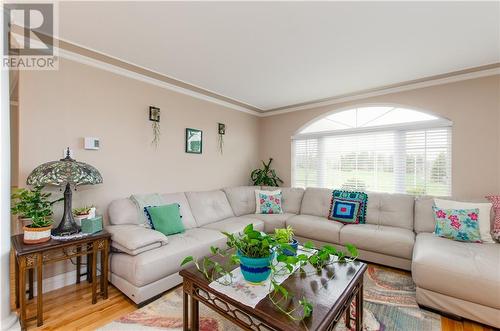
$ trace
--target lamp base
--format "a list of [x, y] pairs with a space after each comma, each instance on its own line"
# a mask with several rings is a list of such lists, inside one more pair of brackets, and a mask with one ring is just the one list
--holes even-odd
[[64, 195], [64, 211], [62, 219], [57, 228], [53, 229], [51, 233], [57, 236], [65, 236], [75, 234], [80, 232], [80, 228], [76, 223], [73, 217], [72, 208], [72, 193], [71, 188], [69, 183], [67, 183], [65, 188]]

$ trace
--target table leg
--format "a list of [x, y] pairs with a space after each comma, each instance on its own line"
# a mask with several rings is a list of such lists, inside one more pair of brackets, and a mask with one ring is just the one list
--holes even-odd
[[17, 257], [16, 256], [14, 261], [15, 265], [15, 300], [16, 308], [20, 308], [19, 299], [19, 261]]
[[92, 283], [92, 271], [93, 257], [92, 253], [88, 253], [90, 254], [87, 254], [87, 281], [90, 283]]
[[[76, 283], [79, 284], [81, 279], [81, 256], [77, 256], [76, 259]], [[79, 246], [77, 246], [76, 249], [77, 254], [80, 254], [81, 251], [81, 247]]]
[[34, 284], [34, 270], [35, 269], [32, 268], [28, 269], [28, 281], [29, 285], [28, 290], [28, 299], [30, 300], [34, 298], [33, 290]]
[[96, 242], [93, 243], [92, 264], [91, 270], [92, 288], [92, 304], [95, 304], [97, 301], [97, 279], [96, 275], [97, 263], [97, 253], [98, 251]]
[[188, 295], [187, 293], [183, 291], [183, 331], [188, 331], [189, 329], [189, 310], [188, 299], [189, 301]]
[[196, 299], [192, 294], [190, 298], [191, 300], [191, 331], [198, 331], [199, 329], [199, 303], [197, 299]]
[[345, 325], [347, 329], [350, 329], [351, 321], [350, 313], [351, 303], [348, 304], [350, 305], [346, 308], [345, 317]]
[[363, 286], [362, 282], [359, 286], [359, 287], [358, 291], [356, 295], [356, 316], [355, 323], [356, 327], [355, 329], [356, 331], [360, 331], [362, 330], [363, 322]]
[[108, 258], [109, 254], [108, 250], [109, 248], [109, 244], [108, 240], [104, 240], [104, 247], [102, 251], [101, 249], [101, 293], [104, 299], [108, 299]]
[[26, 276], [26, 261], [25, 257], [19, 257], [19, 281], [18, 281], [20, 286], [19, 289], [19, 294], [20, 316], [20, 322], [21, 328], [22, 330], [26, 330]]
[[43, 325], [43, 286], [42, 288], [43, 281], [42, 277], [43, 267], [43, 256], [40, 252], [37, 257], [37, 326], [39, 327]]

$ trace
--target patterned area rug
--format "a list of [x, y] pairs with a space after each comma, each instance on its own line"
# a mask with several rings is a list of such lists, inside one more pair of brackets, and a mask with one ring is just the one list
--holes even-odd
[[[412, 331], [428, 331], [441, 330], [441, 319], [440, 315], [421, 309], [417, 305], [415, 295], [415, 285], [412, 280], [411, 275], [407, 272], [375, 265], [369, 265], [364, 278], [364, 314], [363, 329], [369, 331], [387, 331], [391, 330]], [[167, 293], [161, 298], [138, 310], [122, 317], [99, 329], [105, 331], [132, 330], [136, 331], [159, 330], [182, 330], [182, 291], [180, 287]], [[202, 304], [200, 304], [200, 331], [233, 331], [242, 330]], [[347, 330], [343, 323], [339, 323], [336, 330], [343, 331]]]

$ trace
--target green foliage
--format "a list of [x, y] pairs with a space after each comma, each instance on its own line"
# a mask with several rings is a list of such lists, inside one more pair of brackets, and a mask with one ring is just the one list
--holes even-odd
[[274, 236], [277, 241], [281, 243], [291, 243], [293, 240], [294, 232], [292, 227], [291, 226], [287, 226], [286, 228], [279, 229], [275, 229], [275, 233]]
[[228, 238], [227, 246], [231, 248], [235, 248], [243, 255], [248, 257], [257, 258], [268, 257], [271, 253], [271, 244], [275, 239], [264, 233], [257, 231], [253, 229], [253, 224], [249, 224], [244, 228], [243, 234], [237, 235], [232, 234], [225, 232], [221, 232]]
[[263, 168], [259, 169], [256, 169], [251, 172], [251, 179], [254, 185], [260, 185], [278, 187], [280, 183], [284, 183], [277, 175], [275, 170], [270, 167], [273, 159], [271, 157], [267, 164], [262, 160]]
[[52, 220], [50, 218], [52, 215], [52, 205], [63, 199], [59, 199], [52, 202], [48, 200], [52, 193], [46, 193], [42, 192], [42, 187], [36, 187], [32, 190], [22, 188], [15, 190], [11, 196], [12, 202], [12, 206], [11, 211], [13, 215], [18, 215], [24, 218], [29, 218], [32, 222], [31, 227], [39, 228], [48, 226], [52, 224]]
[[83, 206], [85, 207], [75, 208], [72, 211], [74, 215], [84, 215], [88, 214], [93, 206]]
[[[212, 255], [225, 257], [226, 264], [222, 265], [208, 256], [199, 261], [190, 255], [182, 261], [181, 266], [193, 262], [198, 270], [210, 281], [215, 281], [227, 286], [232, 284], [232, 276], [231, 272], [239, 261], [238, 257], [234, 252], [234, 248], [245, 256], [258, 258], [269, 256], [273, 250], [276, 255], [276, 261], [272, 263], [270, 281], [269, 298], [276, 308], [293, 320], [301, 320], [310, 316], [313, 311], [313, 304], [305, 297], [300, 298], [297, 305], [292, 302], [294, 295], [283, 284], [279, 284], [276, 277], [297, 272], [304, 277], [313, 274], [321, 273], [326, 266], [336, 263], [344, 263], [355, 260], [358, 255], [358, 249], [353, 245], [348, 243], [345, 245], [347, 252], [341, 251], [330, 245], [325, 245], [316, 249], [311, 241], [304, 243], [301, 252], [295, 256], [284, 255], [284, 250], [290, 250], [289, 239], [293, 237], [293, 229], [289, 227], [282, 229], [276, 229], [274, 234], [268, 235], [255, 230], [250, 223], [241, 234], [222, 233], [228, 238], [227, 244], [228, 248], [224, 250], [216, 247], [210, 247]], [[327, 278], [329, 282], [335, 278], [333, 274]], [[306, 270], [308, 265], [313, 267], [311, 272]]]

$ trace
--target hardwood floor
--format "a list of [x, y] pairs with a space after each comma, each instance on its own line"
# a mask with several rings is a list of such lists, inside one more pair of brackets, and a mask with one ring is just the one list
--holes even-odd
[[[44, 326], [37, 328], [35, 320], [28, 323], [28, 330], [93, 330], [137, 309], [134, 303], [113, 286], [109, 285], [109, 297], [106, 301], [100, 298], [95, 305], [91, 305], [91, 295], [90, 284], [83, 282], [81, 284], [69, 286], [44, 294]], [[468, 321], [458, 321], [442, 317], [442, 331], [491, 331], [494, 329]], [[33, 316], [36, 311], [35, 300], [30, 300], [28, 308], [28, 316]]]

